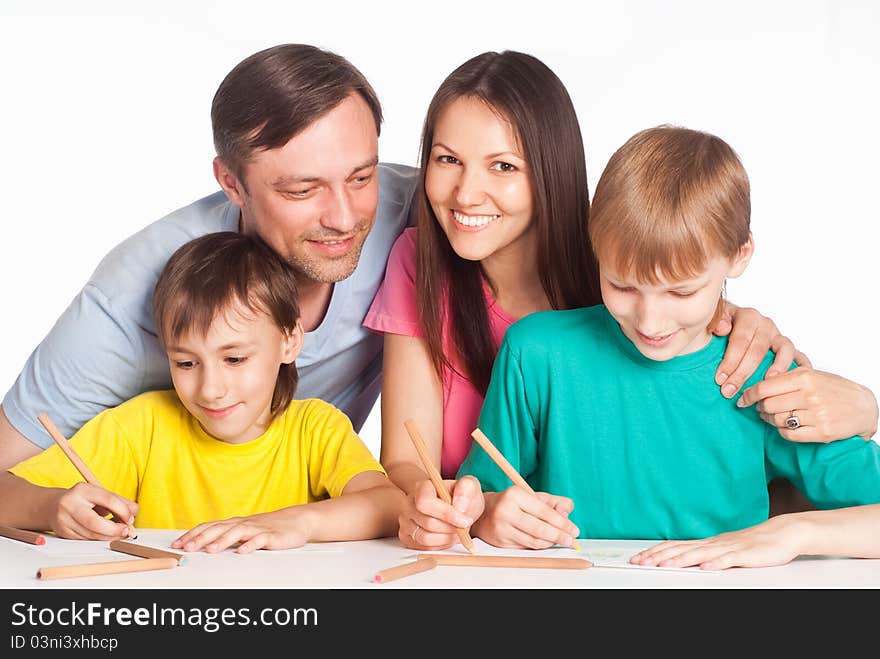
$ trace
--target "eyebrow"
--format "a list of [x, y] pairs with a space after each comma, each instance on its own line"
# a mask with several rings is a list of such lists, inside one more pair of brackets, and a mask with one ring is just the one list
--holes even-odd
[[[298, 183], [312, 183], [322, 180], [320, 176], [303, 175], [305, 176], [291, 175], [286, 175], [275, 179], [272, 183], [272, 187], [282, 187], [286, 185]], [[379, 161], [378, 154], [351, 169], [347, 177], [349, 177], [360, 171], [377, 165]]]
[[[705, 287], [710, 282], [697, 279], [692, 279], [681, 282], [677, 282], [671, 285], [662, 287], [670, 290], [684, 289], [694, 287], [698, 289]], [[603, 276], [616, 286], [631, 286], [632, 283], [618, 277], [603, 273]]]
[[[232, 342], [219, 347], [216, 352], [218, 352], [235, 349], [243, 349], [252, 347], [256, 344], [249, 342]], [[167, 352], [191, 353], [194, 352], [185, 347], [175, 345], [173, 346], [168, 346], [166, 349]]]
[[[484, 158], [488, 159], [494, 159], [502, 156], [511, 155], [517, 158], [517, 159], [524, 160], [524, 157], [516, 152], [508, 150], [491, 154], [489, 154]], [[432, 149], [435, 148], [440, 147], [444, 149], [453, 153], [456, 153], [456, 151], [450, 147], [441, 142], [437, 142], [432, 145]]]
[[217, 351], [224, 351], [234, 349], [240, 349], [253, 347], [256, 344], [249, 342], [232, 342], [219, 347]]

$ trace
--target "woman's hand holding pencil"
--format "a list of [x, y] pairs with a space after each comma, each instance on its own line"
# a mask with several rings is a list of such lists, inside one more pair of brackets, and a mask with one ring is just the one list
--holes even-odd
[[413, 419], [408, 419], [403, 424], [430, 480], [421, 482], [417, 484], [399, 518], [399, 538], [405, 546], [413, 548], [443, 548], [451, 545], [451, 534], [455, 533], [465, 550], [474, 553], [473, 543], [468, 531], [470, 525], [482, 511], [483, 505], [481, 489], [476, 479], [471, 478], [463, 484], [452, 481], [444, 482], [438, 468], [434, 465], [427, 445]]
[[461, 479], [442, 481], [443, 485], [450, 492], [451, 504], [442, 499], [432, 481], [425, 480], [417, 484], [406, 501], [405, 507], [400, 516], [400, 530], [399, 537], [404, 546], [422, 550], [428, 549], [432, 550], [447, 549], [460, 541], [459, 531], [467, 528], [483, 513], [484, 501], [479, 481], [472, 477], [467, 476]]

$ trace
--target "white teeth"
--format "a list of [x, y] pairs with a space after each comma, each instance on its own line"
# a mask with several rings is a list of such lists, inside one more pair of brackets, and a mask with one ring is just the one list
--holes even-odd
[[466, 226], [476, 227], [483, 226], [501, 216], [499, 215], [466, 215], [458, 211], [453, 211], [453, 214], [455, 221]]

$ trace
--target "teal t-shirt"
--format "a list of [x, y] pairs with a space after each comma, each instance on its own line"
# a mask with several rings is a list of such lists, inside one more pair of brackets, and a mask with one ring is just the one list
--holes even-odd
[[[536, 490], [570, 497], [576, 503], [571, 517], [585, 538], [686, 539], [703, 537], [751, 526], [767, 519], [769, 504], [767, 484], [773, 477], [786, 476], [820, 509], [880, 502], [880, 444], [855, 437], [826, 444], [789, 442], [760, 418], [754, 406], [742, 409], [721, 395], [713, 377], [727, 345], [726, 338], [713, 337], [705, 349], [660, 363], [644, 357], [626, 337], [603, 305], [583, 309], [534, 313], [511, 325], [500, 348], [478, 426]], [[502, 491], [512, 483], [475, 442], [457, 475], [476, 475], [485, 491]], [[774, 358], [770, 352], [746, 386], [761, 379]]]

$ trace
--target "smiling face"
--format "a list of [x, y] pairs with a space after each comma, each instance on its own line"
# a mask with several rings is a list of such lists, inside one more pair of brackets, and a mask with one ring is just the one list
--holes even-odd
[[306, 278], [314, 282], [331, 283], [347, 278], [355, 269], [364, 243], [374, 223], [378, 200], [378, 141], [375, 118], [360, 95], [352, 94], [336, 107], [289, 140], [283, 147], [255, 152], [244, 167], [244, 186], [219, 159], [214, 159], [215, 175], [228, 196], [241, 208], [241, 231], [256, 233]]
[[453, 249], [461, 258], [476, 261], [516, 254], [534, 242], [532, 191], [525, 160], [512, 126], [481, 101], [470, 97], [462, 97], [452, 102], [440, 115], [434, 127], [429, 162], [425, 176], [425, 192], [434, 213]]
[[174, 387], [181, 401], [208, 434], [219, 440], [234, 444], [247, 442], [261, 436], [270, 424], [272, 398], [281, 364], [292, 364], [301, 349], [302, 329], [300, 323], [291, 334], [285, 335], [266, 313], [254, 312], [237, 302], [223, 313], [216, 316], [205, 336], [191, 331], [173, 340], [166, 349]]
[[740, 276], [751, 258], [752, 244], [750, 240], [733, 259], [718, 256], [710, 258], [705, 268], [690, 279], [670, 280], [658, 272], [658, 283], [646, 284], [629, 274], [621, 273], [603, 258], [599, 260], [601, 290], [603, 302], [620, 326], [623, 333], [645, 357], [657, 361], [664, 361], [699, 350], [706, 346], [711, 338], [710, 325], [720, 300], [725, 279]]

